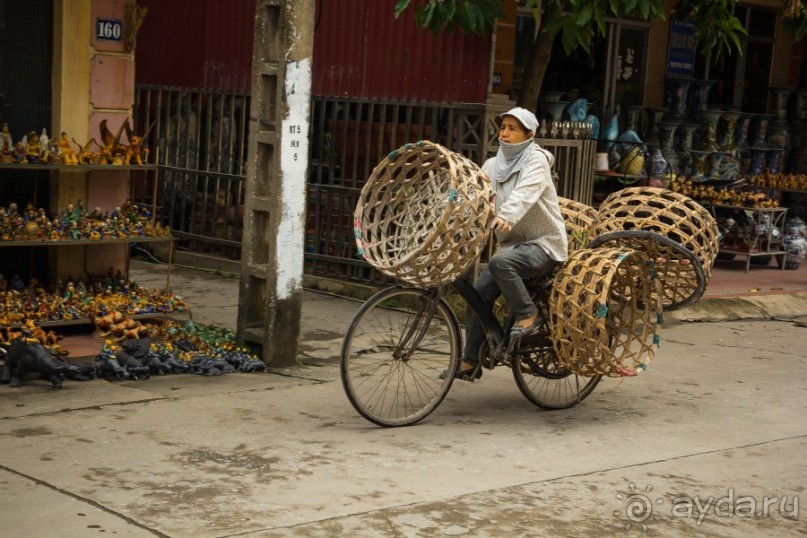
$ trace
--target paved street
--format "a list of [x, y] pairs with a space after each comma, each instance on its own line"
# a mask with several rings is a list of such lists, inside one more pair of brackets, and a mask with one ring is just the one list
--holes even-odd
[[[0, 385], [0, 518], [14, 536], [169, 536], [173, 537], [282, 536], [795, 536], [807, 529], [793, 502], [805, 495], [807, 428], [805, 325], [798, 320], [673, 323], [665, 332], [654, 361], [639, 378], [604, 380], [586, 401], [570, 410], [547, 412], [534, 407], [519, 393], [508, 370], [487, 371], [478, 383], [456, 382], [445, 402], [418, 426], [396, 429], [380, 429], [363, 420], [348, 403], [339, 380], [337, 359], [339, 339], [358, 303], [307, 291], [304, 312], [303, 365], [262, 374], [229, 374], [218, 377], [168, 375], [137, 382], [66, 382], [60, 392], [41, 381], [29, 381], [19, 390]], [[236, 280], [193, 284], [194, 275], [176, 275], [175, 289], [186, 288], [189, 301], [202, 290], [224, 301]]]

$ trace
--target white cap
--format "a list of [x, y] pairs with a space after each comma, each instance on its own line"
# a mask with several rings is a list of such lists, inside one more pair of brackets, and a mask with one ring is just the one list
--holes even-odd
[[535, 115], [527, 109], [519, 107], [515, 107], [500, 115], [503, 119], [504, 116], [511, 116], [517, 119], [526, 129], [528, 131], [536, 132], [538, 125], [538, 121]]

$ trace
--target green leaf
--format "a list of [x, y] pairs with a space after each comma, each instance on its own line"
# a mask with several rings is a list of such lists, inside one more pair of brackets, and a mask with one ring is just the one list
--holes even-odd
[[590, 5], [586, 5], [577, 13], [576, 22], [577, 25], [582, 26], [588, 24], [592, 17], [593, 7]]
[[472, 2], [466, 0], [464, 3], [465, 10], [467, 14], [468, 24], [467, 29], [472, 32], [477, 32], [478, 23], [478, 19], [481, 15], [477, 6]]
[[443, 3], [443, 15], [446, 20], [453, 20], [456, 14], [456, 4], [455, 0], [445, 0]]
[[404, 10], [405, 11], [409, 6], [411, 0], [398, 0], [394, 10], [394, 18], [398, 18]]
[[430, 26], [431, 21], [436, 7], [436, 3], [430, 1], [425, 8], [423, 13], [422, 22], [422, 26]]

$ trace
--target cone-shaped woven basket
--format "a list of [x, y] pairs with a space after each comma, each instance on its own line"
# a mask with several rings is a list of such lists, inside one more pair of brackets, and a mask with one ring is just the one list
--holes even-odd
[[633, 376], [645, 369], [653, 357], [663, 321], [662, 305], [659, 299], [661, 290], [654, 264], [644, 252], [618, 248], [580, 249], [572, 254], [557, 274], [550, 299], [550, 322], [553, 344], [559, 360], [572, 372], [584, 376], [604, 375], [614, 377]]
[[447, 284], [469, 271], [487, 244], [489, 230], [487, 224], [493, 209], [491, 202], [492, 193], [489, 182], [478, 166], [463, 156], [434, 143], [423, 141], [414, 144], [408, 144], [392, 152], [378, 164], [362, 189], [354, 214], [354, 231], [359, 253], [370, 264], [384, 274], [414, 286], [428, 288]]
[[[667, 293], [666, 297], [674, 296], [678, 298], [672, 303], [664, 302], [668, 309], [691, 303], [700, 298], [698, 291], [709, 282], [712, 266], [718, 253], [719, 231], [715, 218], [706, 209], [687, 196], [665, 189], [650, 187], [629, 187], [613, 193], [599, 206], [599, 217], [593, 227], [592, 236], [597, 237], [610, 232], [628, 230], [642, 230], [654, 232], [660, 236], [666, 237], [682, 245], [692, 253], [702, 266], [705, 283], [701, 283], [686, 259], [674, 256], [672, 251], [664, 263], [671, 264], [667, 270], [660, 270], [663, 286], [677, 289], [672, 293]], [[636, 245], [625, 244], [631, 249]]]
[[564, 221], [569, 243], [569, 253], [585, 247], [592, 238], [593, 225], [599, 215], [598, 211], [594, 208], [585, 204], [563, 197], [558, 197], [560, 208]]

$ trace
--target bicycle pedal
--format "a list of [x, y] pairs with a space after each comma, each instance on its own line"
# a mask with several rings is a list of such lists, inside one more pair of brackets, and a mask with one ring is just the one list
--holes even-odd
[[551, 340], [547, 334], [543, 333], [533, 333], [535, 334], [526, 335], [520, 338], [517, 348], [530, 347], [544, 347], [551, 346], [552, 344]]

